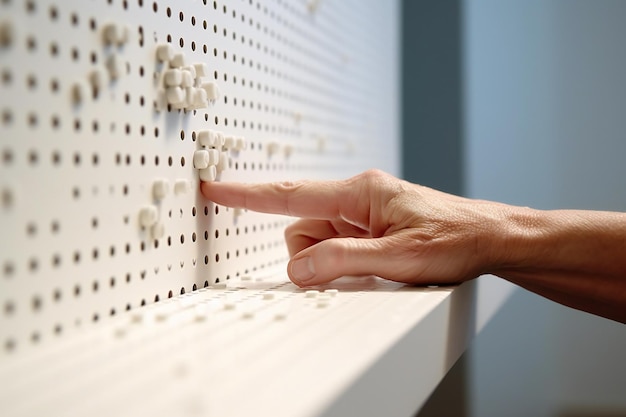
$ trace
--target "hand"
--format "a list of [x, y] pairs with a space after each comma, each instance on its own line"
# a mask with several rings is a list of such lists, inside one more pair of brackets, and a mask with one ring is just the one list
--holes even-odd
[[250, 184], [207, 182], [201, 184], [203, 195], [218, 204], [269, 213], [302, 217], [286, 229], [285, 234], [291, 260], [288, 265], [289, 278], [298, 286], [307, 286], [321, 284], [345, 275], [356, 276], [375, 275], [395, 281], [420, 284], [437, 284], [456, 283], [473, 278], [486, 271], [493, 262], [491, 249], [496, 233], [499, 214], [504, 205], [461, 198], [401, 180], [379, 171], [369, 171], [349, 179], [340, 181], [310, 181]]

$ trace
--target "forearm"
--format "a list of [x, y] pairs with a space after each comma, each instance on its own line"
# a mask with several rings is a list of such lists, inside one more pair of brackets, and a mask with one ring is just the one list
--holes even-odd
[[524, 208], [510, 208], [505, 211], [505, 219], [501, 227], [503, 231], [494, 241], [494, 265], [489, 272], [555, 301], [572, 307], [626, 323], [626, 214], [620, 213], [566, 210], [550, 211], [541, 211]]

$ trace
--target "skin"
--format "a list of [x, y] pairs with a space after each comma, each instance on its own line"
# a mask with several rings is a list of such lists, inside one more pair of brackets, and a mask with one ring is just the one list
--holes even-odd
[[345, 275], [358, 276], [376, 275], [386, 279], [417, 285], [461, 283], [484, 274], [493, 274], [562, 304], [621, 322], [626, 324], [626, 213], [568, 210], [543, 211], [486, 201], [463, 198], [404, 181], [377, 170], [371, 170], [346, 180], [332, 181], [307, 181], [254, 184], [207, 182], [201, 184], [202, 193], [217, 204], [268, 213], [282, 214], [301, 218], [286, 229], [285, 236], [291, 259], [287, 268], [290, 279], [299, 286], [311, 286], [326, 283]]

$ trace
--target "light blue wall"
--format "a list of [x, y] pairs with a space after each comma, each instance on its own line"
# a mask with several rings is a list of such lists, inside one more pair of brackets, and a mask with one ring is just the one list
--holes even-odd
[[[465, 107], [465, 190], [471, 196], [542, 208], [582, 208], [626, 211], [626, 0], [464, 0]], [[564, 308], [534, 295], [518, 290], [511, 301], [476, 340], [467, 356], [470, 366], [470, 416], [583, 416], [582, 409], [592, 409], [595, 414], [616, 411], [626, 414], [626, 326]]]

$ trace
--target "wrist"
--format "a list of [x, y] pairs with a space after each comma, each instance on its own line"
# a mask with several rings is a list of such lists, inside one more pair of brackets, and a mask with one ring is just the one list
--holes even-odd
[[550, 248], [554, 248], [558, 241], [558, 237], [549, 219], [549, 212], [524, 207], [501, 205], [500, 214], [493, 226], [491, 254], [491, 261], [487, 272], [497, 275], [499, 270], [510, 270], [531, 268], [543, 263], [545, 256], [550, 256]]

